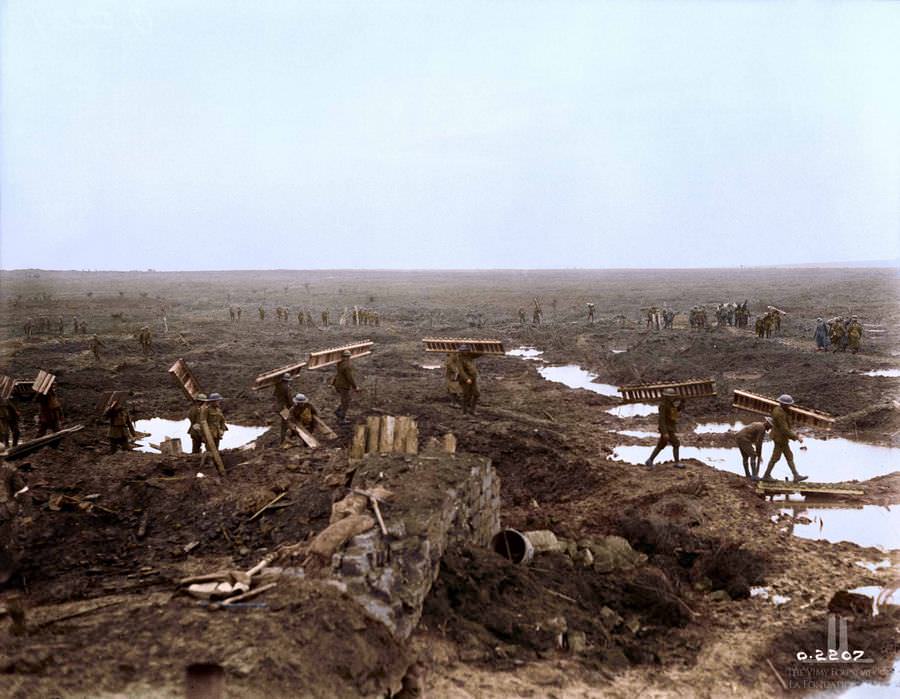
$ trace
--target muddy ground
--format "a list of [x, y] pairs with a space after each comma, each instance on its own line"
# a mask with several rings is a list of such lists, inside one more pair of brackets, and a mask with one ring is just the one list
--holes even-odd
[[[837, 590], [896, 584], [896, 567], [871, 571], [856, 564], [888, 558], [880, 550], [797, 538], [743, 479], [693, 460], [683, 472], [663, 465], [651, 471], [610, 459], [621, 429], [654, 429], [654, 417], [621, 419], [605, 412], [616, 400], [543, 380], [530, 360], [481, 358], [483, 404], [477, 418], [463, 416], [444, 394], [441, 372], [421, 367], [443, 358], [420, 351], [426, 335], [497, 337], [509, 348], [533, 344], [549, 363], [577, 363], [611, 384], [713, 376], [719, 386], [719, 398], [691, 402], [682, 419], [684, 444], [728, 446], [728, 435], [693, 435], [694, 423], [734, 418], [729, 392], [738, 387], [771, 396], [790, 391], [799, 403], [841, 416], [835, 434], [880, 444], [898, 445], [898, 379], [867, 377], [861, 371], [897, 367], [898, 283], [891, 270], [744, 270], [727, 271], [420, 273], [285, 272], [200, 274], [15, 272], [2, 274], [2, 373], [26, 379], [42, 368], [56, 373], [68, 423], [87, 426], [61, 446], [16, 462], [31, 487], [22, 505], [24, 556], [19, 573], [0, 592], [0, 604], [26, 609], [25, 628], [0, 618], [0, 692], [9, 696], [180, 696], [186, 664], [212, 660], [225, 666], [229, 696], [346, 696], [382, 694], [406, 673], [422, 677], [432, 696], [768, 696], [838, 688], [841, 682], [886, 681], [898, 650], [896, 610], [856, 614], [848, 624], [849, 645], [875, 660], [871, 665], [803, 665], [795, 654], [825, 647], [829, 601]], [[461, 450], [490, 457], [501, 475], [504, 526], [549, 530], [572, 541], [620, 534], [649, 559], [638, 573], [603, 575], [560, 554], [540, 554], [527, 569], [477, 549], [449, 551], [416, 634], [408, 644], [396, 644], [382, 628], [349, 610], [334, 591], [297, 579], [260, 598], [261, 606], [213, 612], [176, 593], [175, 579], [233, 564], [249, 567], [278, 546], [303, 540], [326, 525], [331, 502], [339, 496], [349, 427], [337, 427], [342, 442], [317, 452], [279, 449], [271, 431], [252, 449], [226, 451], [226, 478], [191, 458], [132, 453], [108, 455], [96, 404], [108, 389], [129, 390], [133, 417], [183, 418], [186, 400], [165, 369], [182, 356], [206, 390], [223, 392], [228, 420], [245, 425], [273, 424], [270, 395], [249, 390], [256, 374], [305, 357], [308, 351], [363, 338], [375, 340], [376, 352], [356, 365], [364, 387], [351, 411], [354, 419], [376, 411], [417, 416], [422, 438], [453, 431]], [[754, 314], [770, 303], [788, 312], [780, 336], [766, 341], [735, 328], [690, 331], [681, 315], [673, 331], [646, 331], [638, 309], [664, 303], [684, 311], [694, 304], [747, 300]], [[812, 340], [815, 317], [858, 312], [868, 329], [860, 355], [815, 353]], [[380, 327], [298, 327], [295, 312], [329, 310], [332, 323], [354, 303], [380, 311]], [[335, 401], [327, 372], [306, 372], [294, 386], [309, 395], [330, 421]], [[865, 503], [900, 505], [896, 473], [865, 484]], [[22, 337], [25, 317], [64, 317], [65, 329]], [[541, 327], [519, 324], [516, 313], [541, 298], [546, 319]], [[143, 323], [154, 328], [154, 352], [144, 359], [133, 336]], [[91, 500], [92, 510], [53, 506], [58, 493]], [[286, 505], [250, 522], [250, 515], [283, 490]], [[752, 586], [791, 598], [785, 605], [747, 594]], [[98, 363], [87, 348], [92, 332], [107, 345]], [[26, 434], [33, 434], [34, 405], [21, 402]], [[71, 334], [73, 315], [88, 321], [88, 336]], [[277, 305], [291, 308], [291, 323], [274, 320]], [[587, 301], [597, 303], [597, 324], [584, 320]], [[242, 305], [242, 321], [229, 323], [229, 304]], [[482, 313], [484, 328], [468, 327], [469, 312]], [[815, 478], [815, 464], [801, 461], [801, 469]]]

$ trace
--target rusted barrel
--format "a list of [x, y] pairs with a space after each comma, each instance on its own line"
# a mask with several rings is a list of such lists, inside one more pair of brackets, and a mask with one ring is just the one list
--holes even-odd
[[534, 548], [530, 540], [525, 535], [518, 531], [513, 529], [503, 529], [494, 536], [492, 540], [492, 548], [495, 552], [513, 562], [519, 564], [526, 565], [530, 563], [534, 554]]

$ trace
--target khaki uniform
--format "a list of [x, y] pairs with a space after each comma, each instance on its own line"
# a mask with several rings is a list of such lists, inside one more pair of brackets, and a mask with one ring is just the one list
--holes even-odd
[[191, 438], [192, 444], [192, 453], [196, 454], [201, 452], [201, 448], [203, 441], [202, 431], [200, 427], [200, 417], [201, 403], [194, 403], [189, 410], [188, 415], [189, 424], [188, 433]]
[[107, 434], [110, 445], [110, 453], [114, 453], [119, 449], [126, 451], [131, 451], [130, 443], [135, 431], [129, 412], [126, 407], [116, 404], [108, 408], [104, 413], [104, 418], [109, 421], [109, 425]]
[[478, 373], [475, 361], [482, 354], [470, 352], [463, 352], [458, 354], [458, 360], [457, 365], [458, 371], [459, 383], [462, 393], [462, 405], [464, 413], [474, 414], [480, 394], [478, 386]]
[[863, 332], [861, 324], [857, 321], [851, 321], [851, 322], [847, 329], [848, 345], [852, 353], [857, 353], [860, 348], [860, 342]]
[[460, 401], [463, 391], [459, 379], [459, 356], [457, 352], [450, 352], [447, 355], [444, 365], [446, 388], [448, 393], [454, 401]]
[[290, 417], [291, 421], [303, 428], [306, 431], [312, 433], [316, 427], [315, 417], [318, 416], [318, 411], [310, 402], [293, 406], [290, 410]]
[[748, 478], [757, 476], [762, 453], [762, 447], [766, 431], [766, 424], [762, 422], [755, 422], [741, 429], [736, 435], [736, 443], [741, 453], [745, 474]]
[[48, 431], [52, 433], [59, 431], [62, 419], [62, 407], [54, 388], [51, 388], [48, 394], [44, 395], [39, 395], [37, 399], [39, 404], [38, 429], [37, 437], [41, 437], [46, 435]]
[[833, 352], [844, 351], [845, 349], [843, 342], [845, 334], [845, 330], [842, 321], [839, 320], [831, 324], [831, 331], [830, 338], [833, 350]]
[[288, 433], [288, 426], [287, 422], [280, 414], [282, 410], [291, 408], [292, 404], [292, 398], [290, 386], [287, 381], [283, 381], [279, 379], [275, 385], [273, 393], [274, 403], [274, 408], [280, 422], [280, 438], [282, 443], [286, 440]]
[[100, 348], [106, 346], [96, 337], [92, 337], [90, 344], [90, 348], [93, 355], [95, 359], [99, 360], [101, 359], [100, 352]]
[[10, 447], [10, 436], [12, 439], [12, 446], [18, 445], [20, 434], [20, 415], [10, 399], [0, 399], [0, 437], [5, 447]]
[[659, 439], [651, 455], [645, 464], [651, 466], [654, 459], [668, 445], [672, 445], [674, 461], [678, 464], [680, 443], [676, 431], [679, 412], [683, 405], [683, 401], [676, 402], [669, 396], [664, 396], [659, 406], [658, 423], [658, 428], [660, 435]]
[[776, 463], [784, 456], [795, 479], [799, 476], [794, 463], [794, 458], [789, 444], [790, 440], [797, 440], [798, 436], [791, 428], [788, 416], [784, 408], [779, 405], [773, 408], [771, 415], [773, 424], [771, 434], [774, 446], [772, 455], [763, 478], [769, 479]]
[[351, 390], [358, 390], [353, 369], [348, 358], [344, 358], [337, 364], [336, 373], [331, 383], [340, 397], [340, 406], [335, 412], [341, 420], [345, 420], [350, 406], [350, 394]]

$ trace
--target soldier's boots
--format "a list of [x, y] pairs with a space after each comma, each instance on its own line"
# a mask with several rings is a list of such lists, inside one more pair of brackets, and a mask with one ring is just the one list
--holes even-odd
[[647, 460], [644, 465], [649, 468], [652, 468], [654, 464], [653, 463], [654, 460], [658, 455], [663, 448], [656, 446], [650, 456]]
[[673, 467], [681, 469], [685, 468], [684, 464], [680, 462], [679, 455], [679, 446], [673, 446], [673, 454], [674, 460]]

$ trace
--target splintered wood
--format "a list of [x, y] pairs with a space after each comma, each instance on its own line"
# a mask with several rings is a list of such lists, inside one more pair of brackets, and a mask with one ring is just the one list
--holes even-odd
[[714, 379], [693, 379], [681, 382], [631, 385], [619, 387], [618, 391], [622, 394], [623, 403], [642, 402], [659, 400], [663, 399], [663, 391], [667, 389], [674, 389], [678, 398], [693, 398], [714, 397], [716, 393], [715, 383]]
[[344, 351], [349, 351], [351, 358], [357, 358], [366, 356], [372, 353], [373, 342], [369, 340], [365, 340], [360, 342], [313, 352], [310, 352], [308, 360], [306, 365], [308, 369], [318, 369], [336, 364], [341, 360]]
[[16, 459], [60, 440], [67, 436], [84, 429], [84, 425], [75, 425], [44, 436], [29, 441], [21, 442], [16, 446], [12, 447], [0, 452], [0, 456], [10, 460]]
[[445, 353], [459, 351], [459, 347], [463, 345], [468, 345], [473, 352], [483, 354], [504, 355], [505, 351], [501, 340], [485, 339], [463, 338], [424, 338], [422, 341], [426, 352]]
[[[766, 416], [771, 415], [772, 409], [778, 405], [778, 400], [739, 390], [735, 390], [733, 396], [733, 407], [749, 412]], [[784, 406], [787, 413], [794, 424], [830, 429], [835, 422], [835, 418], [823, 412], [795, 405]]]
[[47, 395], [52, 387], [56, 379], [56, 376], [40, 369], [32, 385], [34, 392], [43, 395]]
[[418, 426], [414, 419], [408, 416], [384, 416], [368, 416], [365, 423], [356, 424], [350, 447], [349, 458], [353, 460], [361, 459], [367, 454], [403, 454], [414, 455], [418, 453]]
[[180, 358], [169, 368], [168, 372], [172, 374], [190, 400], [195, 400], [197, 395], [203, 392], [198, 382], [195, 378], [184, 360]]
[[275, 384], [279, 380], [281, 376], [287, 373], [294, 373], [306, 367], [307, 363], [303, 361], [284, 366], [259, 375], [256, 378], [251, 390], [258, 390]]

